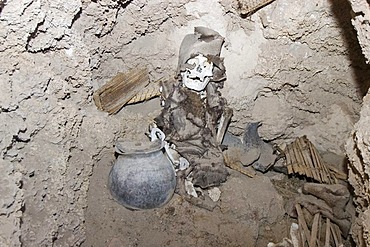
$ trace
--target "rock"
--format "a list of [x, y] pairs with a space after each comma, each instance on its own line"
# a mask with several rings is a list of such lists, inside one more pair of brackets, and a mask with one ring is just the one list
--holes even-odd
[[273, 153], [274, 151], [271, 144], [264, 142], [259, 136], [257, 131], [259, 123], [248, 123], [245, 129], [243, 140], [227, 132], [221, 145], [227, 146], [227, 150], [224, 151], [226, 155], [232, 159], [234, 163], [241, 162], [244, 166], [248, 166], [252, 165], [254, 169], [263, 173], [267, 171], [274, 163], [276, 159], [276, 155]]
[[367, 61], [368, 64], [370, 60], [370, 50], [369, 45], [370, 41], [369, 30], [370, 12], [368, 4], [368, 2], [364, 0], [351, 0], [348, 2], [350, 2], [352, 9], [355, 14], [352, 17], [352, 24], [356, 30], [357, 37], [359, 41], [363, 53]]
[[215, 187], [211, 188], [207, 190], [208, 194], [208, 195], [211, 199], [212, 201], [216, 202], [220, 199], [221, 195], [221, 191], [218, 187]]
[[350, 194], [348, 189], [345, 185], [339, 184], [324, 184], [310, 183], [306, 183], [303, 185], [302, 192], [305, 194], [310, 194], [325, 201], [329, 206], [333, 208], [335, 207], [344, 210], [350, 198]]
[[259, 123], [248, 123], [243, 138], [243, 142], [247, 149], [252, 151], [252, 153], [255, 153], [254, 149], [258, 150], [260, 154], [259, 158], [254, 162], [252, 164], [253, 168], [259, 171], [264, 173], [265, 172], [274, 164], [276, 157], [275, 153], [274, 155], [273, 153], [274, 151], [271, 144], [264, 142], [260, 137], [258, 133], [258, 129]]
[[352, 234], [355, 241], [358, 246], [370, 246], [370, 228], [369, 224], [370, 220], [370, 197], [369, 193], [370, 161], [370, 134], [369, 130], [370, 114], [370, 94], [368, 93], [364, 98], [363, 106], [361, 112], [361, 116], [359, 122], [356, 124], [355, 129], [352, 133], [351, 137], [348, 141], [346, 147], [349, 163], [348, 167], [349, 171], [348, 180], [354, 190], [355, 195], [354, 200], [356, 207], [357, 216], [352, 225], [353, 229]]

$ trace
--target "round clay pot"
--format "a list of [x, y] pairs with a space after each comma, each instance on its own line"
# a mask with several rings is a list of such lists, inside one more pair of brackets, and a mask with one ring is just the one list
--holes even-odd
[[131, 142], [121, 142], [116, 144], [116, 151], [118, 156], [110, 172], [108, 182], [111, 193], [118, 202], [129, 209], [151, 209], [161, 207], [169, 201], [173, 195], [176, 185], [176, 176], [174, 168], [164, 151], [164, 142], [159, 141], [145, 143]]

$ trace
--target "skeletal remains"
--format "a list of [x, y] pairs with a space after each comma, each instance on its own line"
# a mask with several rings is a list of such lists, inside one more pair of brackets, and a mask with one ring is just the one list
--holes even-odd
[[228, 172], [224, 164], [220, 147], [220, 135], [222, 138], [233, 111], [226, 106], [226, 100], [222, 97], [218, 89], [222, 87], [225, 76], [225, 70], [220, 54], [221, 49], [224, 39], [216, 32], [207, 28], [197, 27], [194, 34], [186, 35], [180, 48], [179, 62], [177, 72], [177, 76], [174, 80], [162, 84], [163, 109], [161, 114], [155, 120], [157, 125], [166, 135], [166, 140], [175, 146], [178, 153], [189, 162], [189, 168], [177, 171], [177, 192], [193, 203], [211, 210], [216, 204], [201, 191], [218, 185], [226, 180]]

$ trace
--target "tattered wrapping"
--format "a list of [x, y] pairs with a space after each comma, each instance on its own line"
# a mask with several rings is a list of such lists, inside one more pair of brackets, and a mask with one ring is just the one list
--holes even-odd
[[[190, 175], [193, 184], [202, 188], [206, 188], [216, 186], [225, 181], [228, 173], [223, 160], [222, 153], [219, 147], [221, 135], [225, 131], [225, 127], [220, 126], [221, 118], [226, 113], [228, 121], [231, 117], [233, 111], [226, 106], [226, 101], [221, 95], [219, 88], [222, 87], [222, 81], [226, 78], [223, 60], [220, 56], [221, 49], [224, 39], [219, 33], [204, 27], [196, 27], [194, 34], [190, 34], [185, 36], [180, 48], [179, 61], [177, 71], [178, 78], [172, 82], [163, 84], [163, 89], [164, 107], [160, 116], [155, 119], [156, 123], [161, 130], [166, 134], [166, 138], [171, 144], [175, 144], [176, 148], [180, 155], [187, 159], [190, 163], [190, 168], [184, 171], [178, 173], [178, 192], [187, 198], [184, 180]], [[191, 64], [187, 64], [188, 60], [201, 54], [206, 57], [208, 61], [213, 63], [212, 75], [208, 77], [209, 81], [205, 88], [201, 93], [184, 86], [181, 80], [182, 72], [193, 69]], [[191, 197], [192, 203], [196, 204], [208, 209], [212, 209], [214, 202], [208, 204], [205, 198], [203, 202], [199, 198]], [[201, 80], [205, 78], [198, 78]]]

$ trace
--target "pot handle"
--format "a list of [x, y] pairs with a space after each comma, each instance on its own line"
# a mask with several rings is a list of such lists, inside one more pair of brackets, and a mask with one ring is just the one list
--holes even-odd
[[163, 142], [166, 154], [172, 163], [173, 165], [174, 163], [175, 165], [176, 161], [171, 153], [170, 148], [168, 142], [165, 141], [166, 136], [165, 135], [159, 128], [155, 127], [151, 129], [150, 136], [152, 142], [155, 141], [159, 140]]

